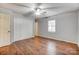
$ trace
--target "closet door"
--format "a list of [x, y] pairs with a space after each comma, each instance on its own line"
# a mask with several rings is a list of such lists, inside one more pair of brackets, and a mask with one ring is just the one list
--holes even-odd
[[10, 44], [10, 15], [4, 14], [0, 14], [0, 47], [5, 46], [9, 44]]

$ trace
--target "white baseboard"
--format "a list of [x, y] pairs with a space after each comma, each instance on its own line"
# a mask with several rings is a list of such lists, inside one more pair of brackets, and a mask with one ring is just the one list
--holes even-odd
[[1, 43], [0, 47], [3, 47], [11, 44], [13, 42], [8, 42], [10, 43], [2, 44]]
[[44, 36], [40, 35], [38, 36], [43, 37], [53, 39], [61, 41], [63, 41], [71, 43], [77, 44], [77, 42], [73, 41], [64, 40], [60, 38], [52, 37]]
[[27, 37], [18, 39], [16, 39], [11, 43], [18, 41], [28, 39], [33, 37], [35, 36], [31, 36]]

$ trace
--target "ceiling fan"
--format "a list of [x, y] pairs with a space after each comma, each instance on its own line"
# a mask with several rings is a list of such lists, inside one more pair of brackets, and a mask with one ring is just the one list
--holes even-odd
[[46, 14], [48, 12], [45, 10], [54, 9], [58, 9], [60, 7], [58, 6], [53, 7], [41, 8], [40, 5], [41, 7], [43, 3], [35, 3], [35, 6], [33, 7], [21, 4], [17, 3], [19, 4], [15, 3], [13, 3], [17, 6], [28, 8], [32, 10], [26, 14], [24, 15], [32, 14], [39, 15]]

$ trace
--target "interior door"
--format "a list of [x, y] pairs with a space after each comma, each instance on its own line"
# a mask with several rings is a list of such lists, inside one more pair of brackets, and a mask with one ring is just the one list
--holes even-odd
[[35, 21], [35, 36], [39, 36], [39, 29], [38, 24], [39, 26], [39, 20], [38, 22], [39, 18], [40, 17], [36, 16]]
[[38, 22], [35, 22], [35, 36], [38, 36]]
[[4, 14], [0, 14], [0, 47], [5, 46], [9, 44], [10, 44], [10, 15]]

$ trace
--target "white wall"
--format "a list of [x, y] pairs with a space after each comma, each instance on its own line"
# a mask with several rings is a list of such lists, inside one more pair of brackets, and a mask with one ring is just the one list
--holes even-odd
[[31, 17], [26, 17], [19, 15], [15, 15], [14, 18], [14, 41], [16, 41], [29, 38], [33, 37], [34, 33], [33, 35], [33, 18]]
[[[47, 19], [45, 18], [40, 19], [39, 26], [40, 27], [39, 30], [40, 34], [38, 35], [45, 37], [54, 38], [58, 40], [70, 42], [75, 43], [77, 43], [77, 23], [76, 25], [77, 21], [77, 12], [67, 12], [69, 13], [65, 13], [53, 16], [52, 17]], [[47, 28], [48, 24], [47, 25], [49, 19], [50, 20], [51, 20], [54, 19], [56, 20], [56, 31], [57, 32], [53, 33], [48, 32], [48, 26]]]
[[0, 13], [6, 13], [10, 15], [11, 15], [11, 25], [10, 23], [11, 27], [11, 40], [10, 41], [12, 42], [20, 40], [29, 38], [34, 36], [34, 27], [33, 29], [34, 25], [34, 17], [33, 16], [29, 16], [28, 14], [27, 18], [25, 15], [25, 17], [19, 14], [15, 13], [12, 12], [12, 11], [5, 9], [0, 9]]

